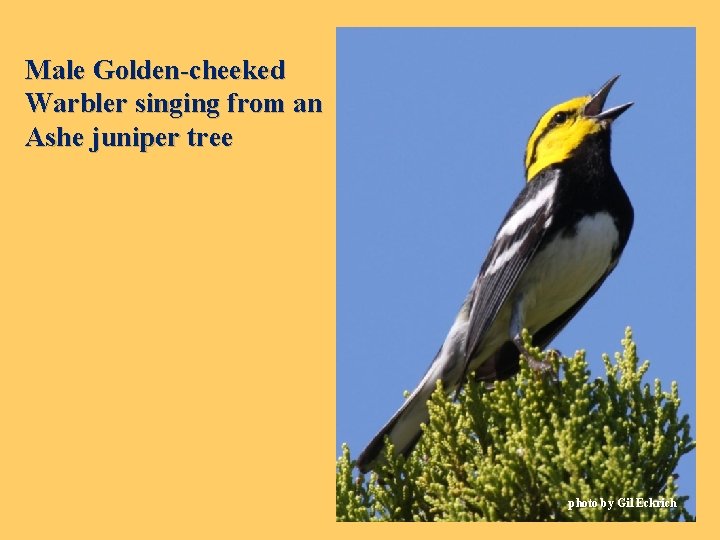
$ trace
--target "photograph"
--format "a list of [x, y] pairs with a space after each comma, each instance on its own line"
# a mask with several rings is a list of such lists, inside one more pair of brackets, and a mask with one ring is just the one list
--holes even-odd
[[341, 521], [694, 521], [696, 512], [696, 34], [694, 28], [344, 28], [337, 28], [337, 196], [336, 520]]

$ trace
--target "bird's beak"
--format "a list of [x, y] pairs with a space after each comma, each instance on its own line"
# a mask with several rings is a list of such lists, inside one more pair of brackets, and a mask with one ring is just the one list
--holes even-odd
[[610, 90], [619, 77], [619, 74], [604, 84], [600, 90], [594, 95], [586, 105], [583, 112], [584, 116], [598, 120], [614, 120], [618, 117], [634, 103], [632, 102], [623, 104], [604, 111], [602, 109]]

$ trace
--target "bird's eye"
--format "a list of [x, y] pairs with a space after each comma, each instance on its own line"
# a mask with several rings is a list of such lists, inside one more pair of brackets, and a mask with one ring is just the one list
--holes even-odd
[[567, 113], [563, 111], [562, 111], [555, 113], [552, 119], [553, 124], [557, 124], [556, 125], [564, 123], [567, 119]]

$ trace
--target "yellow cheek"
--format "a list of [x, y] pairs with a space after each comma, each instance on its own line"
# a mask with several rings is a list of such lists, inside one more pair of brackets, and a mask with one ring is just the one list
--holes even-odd
[[591, 120], [581, 119], [574, 122], [566, 126], [562, 126], [549, 133], [539, 141], [536, 153], [536, 161], [527, 169], [527, 181], [532, 180], [535, 175], [543, 169], [548, 166], [565, 160], [587, 135], [597, 132], [601, 129], [601, 125]]

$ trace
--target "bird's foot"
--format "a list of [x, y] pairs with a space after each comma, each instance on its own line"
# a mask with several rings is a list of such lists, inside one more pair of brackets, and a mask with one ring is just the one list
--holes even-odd
[[553, 365], [553, 360], [559, 360], [562, 356], [560, 350], [551, 349], [546, 352], [544, 359], [538, 361], [535, 357], [526, 347], [521, 337], [517, 336], [513, 341], [528, 364], [528, 366], [533, 372], [539, 376], [548, 376], [554, 381], [558, 382], [558, 375]]
[[535, 371], [542, 373], [546, 373], [550, 372], [555, 373], [554, 365], [553, 361], [558, 362], [562, 356], [562, 354], [559, 350], [551, 349], [547, 351], [543, 360], [539, 361], [534, 358], [525, 356], [527, 358], [529, 367]]
[[531, 370], [539, 374], [543, 375], [553, 371], [553, 367], [551, 363], [547, 359], [538, 361], [533, 357], [529, 356], [525, 356], [526, 359]]

